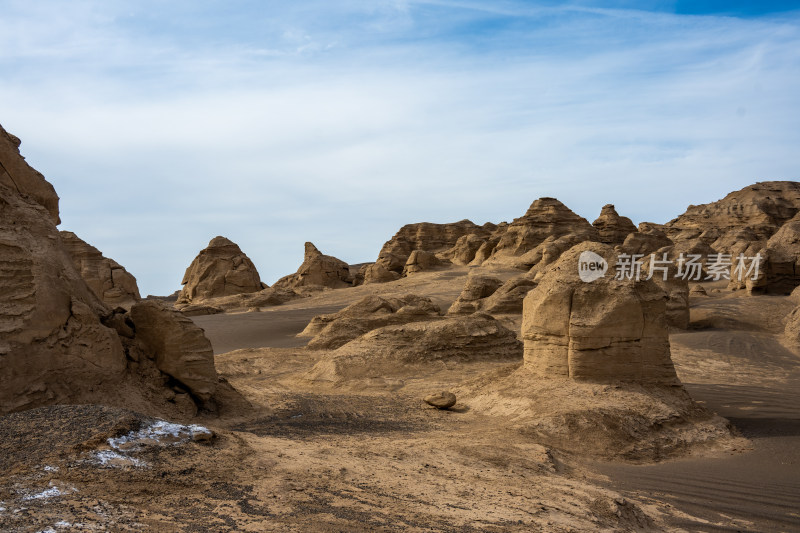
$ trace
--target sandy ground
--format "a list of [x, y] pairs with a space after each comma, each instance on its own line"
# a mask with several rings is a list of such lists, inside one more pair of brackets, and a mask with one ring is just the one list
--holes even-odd
[[[693, 300], [692, 330], [672, 334], [673, 356], [680, 375], [693, 397], [731, 420], [751, 440], [748, 449], [646, 465], [592, 461], [541, 446], [497, 417], [474, 412], [460, 403], [450, 412], [427, 408], [420, 397], [491, 372], [509, 372], [520, 364], [488, 362], [438, 365], [421, 375], [408, 375], [345, 387], [324, 386], [302, 379], [322, 354], [303, 348], [307, 339], [295, 337], [314, 315], [334, 311], [367, 294], [428, 294], [445, 310], [460, 291], [468, 268], [422, 274], [390, 284], [331, 291], [260, 312], [195, 317], [216, 348], [218, 370], [255, 405], [255, 411], [237, 418], [192, 420], [216, 431], [213, 443], [153, 444], [128, 455], [141, 463], [99, 466], [92, 460], [108, 439], [153, 422], [131, 413], [79, 408], [73, 413], [43, 411], [0, 420], [0, 455], [6, 458], [0, 478], [0, 530], [5, 531], [543, 531], [800, 531], [800, 357], [779, 343], [782, 320], [793, 306], [785, 297], [745, 297], [725, 292]], [[43, 422], [55, 418], [75, 421], [64, 427]], [[509, 278], [517, 272], [497, 271], [499, 277]]]

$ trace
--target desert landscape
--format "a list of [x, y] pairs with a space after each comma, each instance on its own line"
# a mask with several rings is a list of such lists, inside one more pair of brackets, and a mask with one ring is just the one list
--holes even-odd
[[245, 251], [229, 238], [214, 235], [187, 268], [175, 295], [143, 297], [131, 272], [74, 233], [60, 229], [60, 201], [53, 186], [20, 155], [20, 139], [0, 129], [0, 531], [557, 531], [800, 531], [800, 181], [759, 181], [711, 203], [691, 206], [667, 223], [634, 223], [611, 204], [597, 206], [597, 219], [590, 222], [553, 197], [532, 198], [527, 213], [509, 213], [509, 222], [410, 223], [397, 230], [370, 263], [351, 265], [306, 241], [302, 265], [269, 286]]

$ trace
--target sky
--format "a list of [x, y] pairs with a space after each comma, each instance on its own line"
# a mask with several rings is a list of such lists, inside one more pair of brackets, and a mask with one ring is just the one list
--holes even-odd
[[339, 1], [173, 0], [111, 1], [0, 0], [0, 124], [22, 139], [21, 154], [54, 185], [61, 198], [61, 229], [73, 231], [135, 274], [142, 294], [168, 294], [178, 289], [186, 266], [218, 234], [237, 242], [269, 285], [301, 264], [305, 240], [350, 263], [374, 261], [382, 244], [404, 224], [415, 222], [509, 221], [522, 215], [536, 198], [552, 195], [592, 222], [607, 202], [635, 221], [667, 222], [691, 205], [713, 201], [758, 180], [797, 180], [800, 139], [800, 2], [690, 1], [343, 0]]

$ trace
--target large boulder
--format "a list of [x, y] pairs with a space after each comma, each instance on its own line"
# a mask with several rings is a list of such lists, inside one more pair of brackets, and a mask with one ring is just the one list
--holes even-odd
[[525, 274], [508, 280], [492, 294], [482, 301], [481, 306], [482, 311], [489, 314], [522, 314], [524, 297], [538, 284]]
[[592, 224], [598, 231], [599, 235], [598, 240], [606, 244], [612, 245], [621, 244], [626, 238], [630, 234], [637, 231], [637, 228], [629, 218], [620, 216], [612, 204], [606, 204], [602, 209], [599, 217]]
[[275, 283], [274, 287], [287, 287], [293, 289], [303, 287], [317, 288], [321, 287], [338, 288], [351, 286], [353, 281], [350, 271], [349, 265], [345, 262], [332, 256], [324, 255], [311, 242], [306, 242], [303, 262], [296, 273], [282, 278]]
[[202, 329], [180, 312], [170, 308], [161, 302], [151, 301], [141, 301], [132, 306], [130, 313], [135, 330], [136, 337], [143, 345], [149, 357], [153, 358], [158, 369], [170, 376], [186, 387], [191, 394], [203, 402], [208, 402], [216, 391], [218, 379], [214, 363], [214, 354], [210, 341], [206, 338]]
[[363, 279], [364, 284], [377, 283], [384, 283], [394, 281], [400, 279], [401, 274], [395, 271], [389, 270], [383, 263], [375, 263], [364, 266]]
[[207, 247], [200, 252], [187, 269], [181, 283], [183, 287], [177, 303], [182, 304], [197, 303], [204, 300], [226, 296], [260, 291], [267, 287], [261, 281], [257, 269], [250, 259], [243, 253], [237, 244], [222, 236], [217, 236], [210, 241]]
[[126, 269], [112, 259], [104, 257], [98, 249], [85, 242], [72, 232], [60, 231], [61, 240], [72, 261], [75, 268], [97, 297], [101, 299], [108, 306], [129, 308], [132, 304], [141, 299], [136, 280]]
[[[525, 364], [536, 376], [607, 383], [632, 382], [650, 385], [673, 385], [679, 383], [670, 355], [666, 309], [667, 296], [655, 282], [631, 279], [614, 280], [616, 254], [610, 246], [594, 243], [583, 243], [566, 252], [541, 278], [537, 287], [530, 291], [524, 301], [522, 334], [525, 344]], [[607, 274], [591, 281], [583, 281], [578, 263], [600, 265], [604, 260], [608, 266]]]

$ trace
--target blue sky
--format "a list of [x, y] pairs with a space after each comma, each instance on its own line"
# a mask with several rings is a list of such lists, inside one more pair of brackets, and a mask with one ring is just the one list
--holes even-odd
[[760, 179], [798, 179], [797, 150], [800, 142], [800, 17], [796, 2], [655, 1], [651, 2], [408, 0], [270, 2], [266, 1], [118, 1], [31, 2], [0, 0], [0, 124], [23, 139], [22, 154], [53, 183], [62, 199], [62, 228], [74, 231], [128, 268], [138, 279], [142, 293], [165, 294], [178, 288], [184, 269], [214, 235], [225, 235], [240, 244], [268, 283], [295, 270], [302, 260], [303, 242], [312, 240], [322, 251], [352, 262], [374, 260], [381, 245], [405, 222], [511, 221], [540, 196], [555, 196], [592, 221], [606, 202], [636, 221], [666, 222], [692, 203], [709, 202]]

